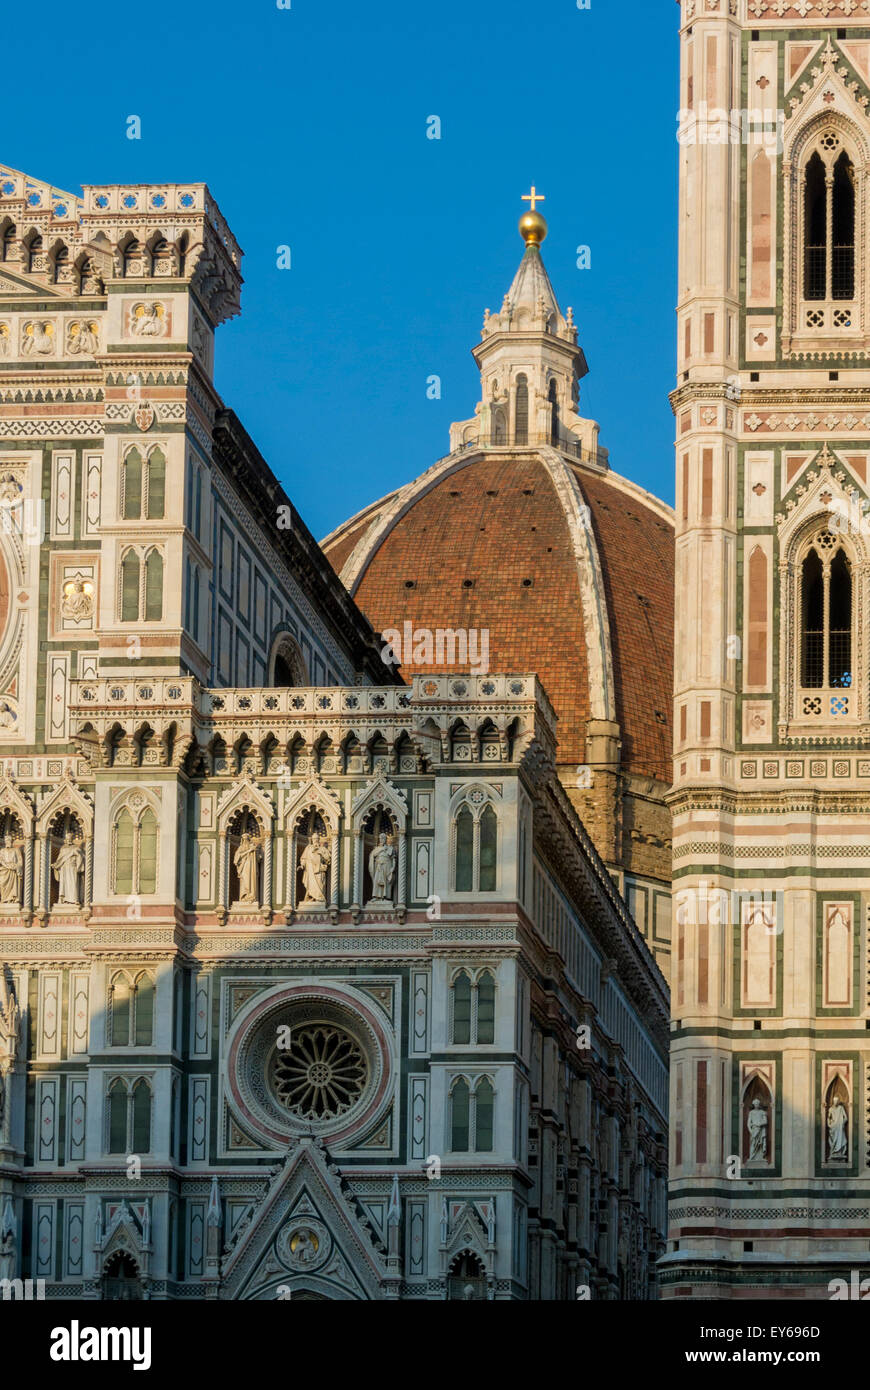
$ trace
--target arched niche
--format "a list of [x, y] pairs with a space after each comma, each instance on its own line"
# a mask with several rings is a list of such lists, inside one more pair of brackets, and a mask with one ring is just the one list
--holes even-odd
[[394, 908], [402, 914], [406, 909], [407, 845], [407, 807], [403, 793], [380, 776], [359, 793], [352, 806], [352, 830], [354, 849], [353, 882], [353, 911], [359, 911], [363, 906], [382, 911]]
[[286, 878], [285, 897], [288, 911], [324, 911], [337, 912], [339, 903], [340, 863], [340, 803], [336, 795], [322, 783], [312, 778], [288, 798], [284, 810], [286, 861]]
[[273, 863], [273, 833], [274, 807], [270, 799], [251, 781], [246, 779], [228, 789], [219, 803], [217, 813], [218, 843], [218, 913], [223, 917], [233, 907], [249, 911], [261, 910], [268, 915], [272, 911]]
[[766, 1080], [757, 1072], [753, 1072], [744, 1086], [741, 1105], [742, 1161], [744, 1165], [767, 1166], [772, 1162], [773, 1146], [773, 1109], [771, 1092]]

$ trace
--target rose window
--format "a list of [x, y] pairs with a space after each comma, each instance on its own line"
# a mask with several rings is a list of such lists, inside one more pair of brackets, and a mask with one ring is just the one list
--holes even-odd
[[352, 1108], [363, 1093], [368, 1079], [368, 1068], [365, 1056], [358, 1042], [342, 1029], [326, 1023], [293, 1028], [289, 1048], [273, 1052], [269, 1079], [273, 1094], [284, 1109], [300, 1119], [329, 1120]]

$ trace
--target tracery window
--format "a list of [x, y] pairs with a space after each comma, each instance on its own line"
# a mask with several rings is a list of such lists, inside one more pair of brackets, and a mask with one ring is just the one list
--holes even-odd
[[847, 690], [852, 684], [852, 655], [853, 637], [851, 564], [845, 552], [830, 532], [821, 530], [802, 560], [800, 583], [801, 594], [800, 683], [802, 690]]
[[449, 1094], [449, 1127], [451, 1151], [456, 1153], [471, 1152], [492, 1152], [494, 1131], [494, 1088], [490, 1079], [484, 1075], [471, 1082], [465, 1076], [458, 1076], [452, 1083]]
[[16, 244], [17, 234], [15, 224], [8, 224], [4, 230], [0, 242], [0, 258], [4, 262], [9, 262], [16, 259]]
[[113, 851], [113, 891], [120, 895], [134, 895], [155, 893], [157, 886], [158, 827], [156, 815], [149, 804], [139, 809], [126, 804], [120, 809], [112, 829]]
[[786, 153], [786, 168], [791, 170], [785, 190], [785, 215], [786, 285], [784, 328], [786, 345], [807, 336], [816, 342], [826, 337], [859, 336], [864, 326], [864, 287], [855, 267], [862, 261], [865, 232], [863, 205], [867, 157], [863, 136], [843, 117], [835, 113], [821, 116], [797, 134]]
[[456, 892], [496, 892], [498, 878], [498, 817], [487, 793], [481, 788], [472, 788], [456, 808], [453, 821], [453, 884]]
[[166, 464], [164, 452], [158, 447], [152, 448], [144, 460], [139, 450], [134, 447], [123, 458], [121, 474], [121, 512], [124, 520], [163, 519], [165, 509], [165, 484]]
[[[804, 297], [808, 300], [851, 300], [854, 295], [855, 226], [855, 173], [853, 165], [835, 132], [825, 132], [806, 165], [804, 179]], [[830, 156], [826, 161], [819, 150]]]
[[154, 994], [154, 981], [147, 972], [141, 972], [132, 979], [126, 971], [118, 971], [111, 978], [108, 994], [108, 1040], [111, 1047], [151, 1046], [153, 1038]]
[[482, 970], [472, 979], [466, 969], [461, 969], [455, 977], [450, 989], [450, 1020], [451, 1043], [455, 1045], [490, 1044], [494, 1042], [495, 1013], [495, 980], [490, 970]]
[[152, 548], [143, 554], [138, 548], [130, 547], [122, 555], [119, 579], [120, 622], [160, 621], [163, 614], [163, 558], [159, 550]]
[[152, 1092], [150, 1082], [142, 1076], [134, 1080], [124, 1077], [114, 1077], [108, 1084], [106, 1102], [106, 1126], [105, 1147], [108, 1154], [148, 1154], [151, 1149], [152, 1108]]

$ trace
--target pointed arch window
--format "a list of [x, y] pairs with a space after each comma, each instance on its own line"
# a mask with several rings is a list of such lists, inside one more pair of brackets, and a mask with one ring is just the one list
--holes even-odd
[[475, 1152], [493, 1152], [494, 1113], [494, 1088], [488, 1078], [484, 1077], [478, 1082], [473, 1095], [474, 1147]]
[[16, 246], [17, 234], [15, 225], [11, 224], [4, 229], [0, 243], [0, 256], [3, 262], [9, 262], [16, 259]]
[[807, 334], [815, 342], [832, 335], [859, 338], [867, 332], [861, 288], [855, 271], [866, 236], [866, 178], [869, 148], [861, 130], [841, 113], [831, 112], [815, 117], [805, 129], [797, 131], [786, 151], [785, 219], [783, 233], [785, 260], [783, 279], [784, 293], [783, 344], [789, 355]]
[[494, 1139], [494, 1114], [495, 1092], [491, 1079], [485, 1075], [469, 1082], [466, 1077], [460, 1076], [455, 1079], [449, 1090], [449, 1129], [451, 1150], [456, 1153], [481, 1152], [492, 1152]]
[[108, 1137], [107, 1149], [110, 1154], [125, 1154], [127, 1147], [127, 1123], [128, 1091], [124, 1080], [118, 1077], [110, 1084], [108, 1092], [108, 1115], [107, 1119]]
[[494, 891], [496, 887], [497, 853], [497, 818], [491, 804], [482, 811], [480, 819], [480, 844], [479, 887], [480, 891]]
[[[820, 149], [814, 150], [804, 169], [804, 297], [808, 300], [851, 300], [854, 296], [855, 222], [855, 169], [846, 151], [839, 148], [839, 138], [832, 132], [826, 132], [819, 140]], [[823, 159], [822, 153], [835, 157]]]
[[529, 412], [529, 398], [528, 383], [526, 375], [522, 373], [517, 376], [515, 399], [515, 444], [524, 445], [528, 444]]
[[121, 622], [160, 621], [163, 615], [163, 555], [158, 549], [151, 549], [143, 559], [139, 550], [129, 547], [122, 555], [120, 571], [120, 589], [119, 602]]
[[450, 1106], [451, 1110], [450, 1121], [451, 1149], [455, 1152], [468, 1152], [470, 1144], [470, 1089], [463, 1077], [454, 1082], [450, 1095]]
[[163, 602], [163, 559], [160, 552], [152, 549], [148, 554], [145, 564], [145, 576], [144, 615], [145, 621], [158, 621], [162, 618]]
[[150, 1082], [143, 1076], [131, 1081], [124, 1077], [115, 1077], [109, 1082], [106, 1097], [106, 1151], [111, 1155], [146, 1154], [151, 1151], [152, 1112], [153, 1095]]
[[151, 1115], [152, 1097], [150, 1085], [143, 1077], [135, 1082], [132, 1090], [131, 1103], [132, 1152], [140, 1154], [149, 1152], [151, 1145]]
[[456, 975], [450, 988], [450, 1041], [453, 1046], [493, 1044], [495, 1038], [495, 981], [491, 971], [486, 969], [479, 972], [473, 980], [463, 968]]
[[138, 449], [132, 448], [125, 456], [122, 466], [122, 515], [125, 520], [140, 519], [142, 502], [143, 460]]
[[473, 892], [473, 842], [474, 818], [468, 805], [461, 807], [456, 818], [456, 871], [455, 884], [457, 892]]
[[152, 448], [145, 459], [139, 449], [134, 446], [125, 454], [121, 467], [121, 515], [124, 520], [148, 520], [163, 519], [165, 514], [166, 460], [164, 452], [158, 447]]
[[476, 1040], [478, 1044], [492, 1044], [495, 1040], [495, 981], [491, 971], [485, 970], [479, 975], [476, 986], [477, 999], [476, 1022]]
[[116, 816], [112, 833], [113, 892], [120, 895], [154, 894], [157, 890], [158, 860], [158, 821], [153, 809], [148, 805], [136, 818], [128, 807], [124, 805]]
[[853, 614], [852, 589], [852, 571], [849, 558], [841, 546], [837, 546], [832, 534], [822, 531], [812, 544], [803, 559], [801, 567], [801, 626], [800, 681], [803, 690], [847, 690], [852, 684]]
[[453, 862], [452, 879], [456, 893], [495, 892], [498, 886], [498, 817], [485, 789], [473, 786], [455, 809], [453, 823]]
[[108, 1027], [109, 1045], [113, 1047], [142, 1046], [151, 1046], [153, 1037], [154, 984], [150, 975], [142, 971], [132, 983], [127, 973], [121, 969], [111, 977], [108, 994]]
[[461, 971], [454, 981], [451, 992], [452, 996], [452, 1042], [456, 1045], [465, 1045], [471, 1043], [472, 995], [471, 981], [466, 971]]
[[164, 518], [165, 498], [165, 456], [161, 449], [155, 447], [148, 456], [146, 478], [146, 519], [160, 519]]

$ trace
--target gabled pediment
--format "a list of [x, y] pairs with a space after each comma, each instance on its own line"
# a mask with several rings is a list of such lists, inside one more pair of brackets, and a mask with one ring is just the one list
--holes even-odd
[[93, 822], [93, 805], [91, 799], [82, 792], [76, 784], [67, 778], [52, 791], [44, 794], [40, 802], [37, 823], [40, 828], [47, 827], [59, 811], [70, 810], [78, 815], [84, 829], [90, 833]]
[[34, 818], [33, 806], [29, 798], [16, 785], [11, 779], [7, 778], [0, 782], [0, 809], [12, 809], [19, 813], [25, 832], [29, 834], [31, 830]]
[[802, 68], [798, 77], [787, 96], [787, 129], [798, 123], [802, 126], [814, 116], [841, 112], [848, 116], [859, 116], [865, 113], [870, 105], [870, 85], [859, 64], [847, 62], [844, 55], [831, 43], [830, 36], [826, 45], [808, 66]]
[[377, 777], [366, 785], [358, 794], [352, 803], [351, 812], [353, 820], [357, 825], [374, 808], [390, 809], [393, 813], [400, 832], [405, 830], [408, 813], [408, 808], [404, 792], [391, 784], [382, 777]]
[[341, 814], [341, 802], [339, 796], [328, 786], [316, 777], [311, 777], [299, 788], [288, 795], [284, 808], [284, 820], [295, 823], [303, 813], [313, 808], [319, 811], [323, 816], [325, 821], [336, 830]]
[[4, 263], [0, 272], [0, 299], [13, 296], [43, 301], [47, 298], [68, 299], [59, 287], [47, 284], [42, 281], [32, 280], [22, 273], [13, 271]]
[[224, 830], [237, 811], [247, 809], [256, 815], [266, 829], [270, 827], [275, 814], [274, 804], [269, 796], [249, 778], [245, 777], [229, 788], [220, 799], [217, 809], [217, 821], [219, 830]]
[[304, 1293], [334, 1300], [379, 1298], [386, 1271], [385, 1257], [378, 1247], [378, 1237], [330, 1164], [320, 1142], [305, 1136], [295, 1146], [223, 1263], [220, 1296], [227, 1299], [290, 1299]]
[[863, 505], [867, 499], [866, 489], [860, 486], [853, 471], [846, 468], [837, 454], [831, 452], [826, 443], [809, 468], [802, 470], [794, 485], [784, 499], [785, 509], [777, 513], [776, 519], [781, 554], [785, 555], [795, 537], [814, 522], [834, 533], [849, 533], [862, 552], [867, 549], [867, 538], [870, 531], [870, 515]]

